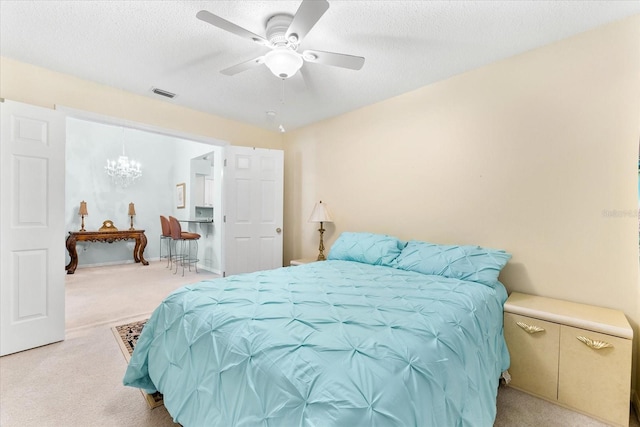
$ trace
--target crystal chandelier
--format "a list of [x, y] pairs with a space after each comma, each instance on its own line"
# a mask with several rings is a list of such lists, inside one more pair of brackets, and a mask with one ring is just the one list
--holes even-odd
[[[123, 146], [122, 155], [118, 157], [117, 161], [107, 159], [107, 164], [105, 167], [106, 172], [111, 178], [114, 184], [119, 185], [123, 188], [127, 187], [137, 179], [142, 176], [141, 166], [140, 163], [129, 159], [125, 154], [124, 145], [123, 141]], [[123, 135], [124, 133], [124, 127], [123, 129]]]

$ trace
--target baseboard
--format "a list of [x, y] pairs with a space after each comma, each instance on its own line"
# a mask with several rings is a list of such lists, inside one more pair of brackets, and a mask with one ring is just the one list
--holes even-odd
[[[119, 261], [105, 262], [101, 263], [97, 263], [78, 265], [77, 269], [97, 267], [111, 266], [116, 265], [130, 264], [134, 264], [136, 262], [133, 260], [121, 260]], [[198, 269], [205, 270], [218, 275], [222, 277], [222, 271], [218, 269], [213, 269], [205, 265], [198, 263]], [[145, 260], [155, 262], [162, 260], [158, 257], [153, 257], [155, 258], [150, 258]], [[166, 262], [166, 259], [163, 260]]]
[[86, 268], [99, 267], [117, 265], [128, 264], [132, 264], [136, 262], [133, 260], [120, 260], [119, 261], [115, 261], [100, 263], [86, 264], [78, 265], [77, 268], [78, 269]]
[[635, 411], [636, 417], [637, 417], [639, 422], [640, 422], [640, 397], [636, 391], [637, 390], [632, 390], [632, 397], [631, 401]]
[[222, 276], [222, 274], [221, 270], [217, 269], [213, 269], [205, 265], [198, 263], [198, 268], [204, 270], [208, 271], [215, 274]]

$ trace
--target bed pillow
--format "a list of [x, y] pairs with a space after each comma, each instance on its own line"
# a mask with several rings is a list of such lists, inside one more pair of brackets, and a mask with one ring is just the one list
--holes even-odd
[[357, 232], [343, 232], [331, 247], [328, 257], [329, 260], [341, 260], [354, 261], [374, 265], [380, 265], [391, 266], [402, 250], [405, 245], [405, 243], [394, 237], [380, 234], [365, 233]]
[[511, 254], [501, 250], [489, 249], [477, 246], [442, 245], [418, 241], [409, 241], [395, 261], [396, 267], [400, 269], [464, 280], [473, 281], [492, 286], [496, 283], [501, 270], [511, 258]]

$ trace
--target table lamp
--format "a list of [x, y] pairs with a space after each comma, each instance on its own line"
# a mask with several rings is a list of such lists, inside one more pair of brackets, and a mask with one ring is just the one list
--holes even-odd
[[134, 204], [132, 201], [130, 204], [129, 202], [128, 214], [130, 217], [130, 229], [128, 230], [135, 230], [133, 226], [133, 216], [137, 215], [136, 214]]
[[78, 215], [82, 216], [81, 217], [81, 228], [79, 231], [83, 232], [87, 230], [85, 230], [84, 217], [88, 215], [87, 206], [86, 202], [85, 201], [81, 201], [79, 210]]
[[309, 219], [308, 222], [320, 222], [320, 227], [318, 230], [320, 234], [319, 254], [317, 258], [318, 261], [322, 261], [326, 259], [324, 253], [323, 234], [325, 230], [323, 227], [323, 222], [333, 222], [331, 215], [325, 204], [324, 204], [320, 200], [315, 206]]

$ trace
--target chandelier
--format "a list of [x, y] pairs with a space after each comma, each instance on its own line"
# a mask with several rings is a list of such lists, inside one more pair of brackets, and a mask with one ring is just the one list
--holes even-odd
[[[125, 155], [124, 144], [123, 141], [122, 155], [118, 157], [117, 161], [107, 159], [107, 164], [105, 167], [106, 174], [111, 177], [113, 183], [122, 187], [123, 189], [127, 187], [137, 179], [142, 176], [141, 166], [140, 163], [130, 159]], [[123, 132], [124, 134], [124, 127]]]

